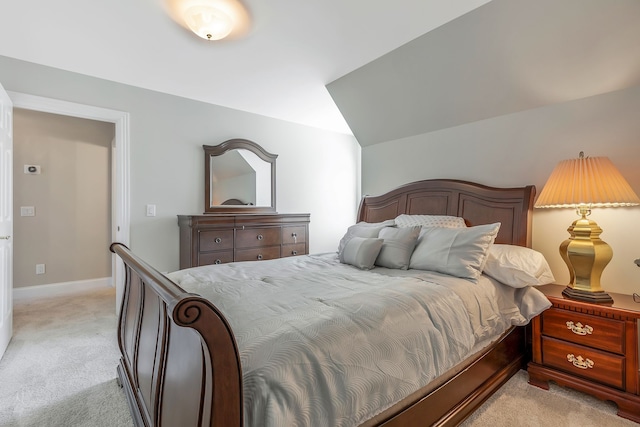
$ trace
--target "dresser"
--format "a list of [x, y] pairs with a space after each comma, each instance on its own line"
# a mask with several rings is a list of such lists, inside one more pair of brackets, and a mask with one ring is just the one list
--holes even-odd
[[195, 215], [177, 215], [180, 232], [180, 269], [212, 264], [219, 264], [237, 261], [264, 260], [307, 254], [309, 250], [309, 214], [217, 214]]
[[532, 320], [532, 361], [528, 364], [529, 383], [545, 389], [549, 388], [548, 381], [552, 380], [562, 386], [566, 386], [592, 395], [600, 399], [614, 401], [618, 407], [618, 415], [640, 423], [640, 396], [638, 348], [638, 322], [640, 318], [640, 303], [634, 302], [632, 296], [610, 293], [615, 303], [611, 305], [598, 305], [564, 298], [561, 293], [564, 285], [547, 285], [538, 287], [550, 300], [553, 306]]

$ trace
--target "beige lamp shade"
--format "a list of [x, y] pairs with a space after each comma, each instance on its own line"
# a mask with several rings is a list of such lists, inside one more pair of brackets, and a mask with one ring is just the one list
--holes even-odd
[[534, 205], [538, 208], [575, 208], [579, 206], [596, 207], [611, 207], [640, 205], [640, 199], [610, 160], [606, 157], [584, 157], [582, 152], [580, 158], [561, 161], [553, 171]]

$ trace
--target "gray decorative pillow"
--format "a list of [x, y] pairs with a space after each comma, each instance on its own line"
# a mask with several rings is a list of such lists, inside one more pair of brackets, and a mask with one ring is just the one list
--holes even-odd
[[378, 237], [384, 239], [384, 243], [374, 264], [379, 266], [396, 269], [408, 269], [411, 256], [416, 244], [421, 228], [419, 225], [414, 227], [400, 228], [387, 227], [382, 229], [379, 233]]
[[413, 269], [430, 270], [476, 281], [484, 267], [489, 249], [495, 240], [500, 227], [500, 223], [464, 228], [452, 228], [424, 227], [421, 233], [416, 247], [411, 257], [409, 267]]
[[383, 245], [383, 239], [377, 238], [352, 237], [345, 245], [342, 252], [339, 255], [339, 259], [341, 263], [352, 265], [358, 268], [367, 270], [373, 268], [376, 259]]
[[377, 238], [379, 231], [386, 227], [394, 226], [395, 224], [394, 220], [389, 220], [377, 223], [360, 222], [349, 227], [346, 233], [340, 241], [338, 249], [339, 254], [342, 252], [345, 245], [350, 239], [354, 237]]

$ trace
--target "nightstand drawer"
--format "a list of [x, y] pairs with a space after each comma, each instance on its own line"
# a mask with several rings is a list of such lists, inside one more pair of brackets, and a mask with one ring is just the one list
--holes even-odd
[[554, 367], [563, 371], [621, 389], [624, 389], [624, 374], [625, 358], [620, 356], [546, 337], [542, 337], [542, 347], [543, 361], [544, 365]]
[[560, 339], [582, 345], [596, 348], [624, 355], [625, 323], [614, 319], [608, 319], [561, 309], [551, 308], [542, 313], [542, 334], [548, 336]]

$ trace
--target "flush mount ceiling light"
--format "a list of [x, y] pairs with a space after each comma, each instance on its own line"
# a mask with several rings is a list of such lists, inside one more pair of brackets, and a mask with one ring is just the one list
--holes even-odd
[[234, 23], [230, 16], [226, 13], [218, 8], [211, 5], [203, 4], [188, 7], [184, 12], [184, 18], [187, 25], [195, 34], [204, 39], [209, 40], [219, 40], [228, 36], [233, 29]]
[[250, 31], [250, 20], [246, 8], [237, 0], [163, 0], [164, 9], [176, 23], [206, 40], [239, 39], [245, 36]]

